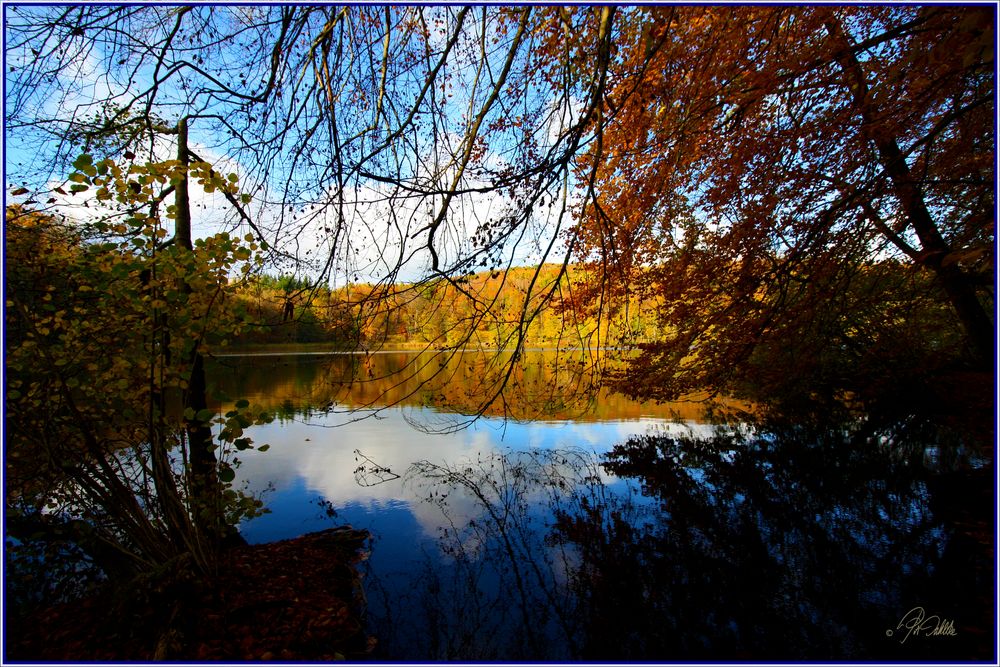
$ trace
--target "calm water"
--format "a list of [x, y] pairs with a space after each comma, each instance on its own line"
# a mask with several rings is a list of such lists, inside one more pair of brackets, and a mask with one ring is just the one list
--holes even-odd
[[[489, 412], [471, 422], [502, 368], [480, 352], [447, 358], [424, 354], [242, 356], [219, 359], [212, 372], [219, 389], [233, 399], [246, 398], [279, 415], [273, 423], [253, 428], [250, 435], [270, 451], [242, 453], [237, 482], [262, 495], [271, 513], [242, 525], [241, 531], [250, 542], [266, 542], [345, 523], [373, 534], [365, 581], [371, 630], [379, 639], [378, 658], [413, 660], [913, 659], [974, 657], [980, 648], [970, 637], [982, 624], [981, 591], [991, 580], [968, 564], [953, 531], [935, 512], [933, 496], [918, 469], [873, 447], [853, 447], [845, 433], [736, 433], [707, 424], [696, 405], [645, 406], [592, 389], [591, 361], [577, 352], [557, 361], [552, 353], [532, 352]], [[919, 605], [953, 623], [959, 635], [907, 636], [905, 614]]]

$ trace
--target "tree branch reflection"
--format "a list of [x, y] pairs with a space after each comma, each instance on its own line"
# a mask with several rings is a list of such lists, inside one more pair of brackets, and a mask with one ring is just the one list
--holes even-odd
[[[582, 450], [510, 451], [451, 462], [418, 461], [403, 479], [443, 515], [436, 553], [427, 553], [419, 586], [388, 602], [394, 614], [425, 615], [422, 622], [394, 628], [375, 618], [388, 657], [396, 644], [423, 658], [586, 660], [769, 659], [900, 657], [900, 646], [886, 643], [885, 624], [929, 592], [942, 554], [950, 548], [950, 531], [933, 513], [926, 470], [874, 441], [838, 429], [758, 430], [753, 432], [723, 431], [706, 438], [654, 435], [632, 438], [601, 458]], [[969, 646], [955, 643], [940, 650], [964, 652]]]

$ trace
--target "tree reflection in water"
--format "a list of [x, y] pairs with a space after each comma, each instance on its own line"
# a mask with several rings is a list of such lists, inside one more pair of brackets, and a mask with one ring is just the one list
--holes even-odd
[[[991, 607], [982, 603], [992, 586], [992, 568], [935, 513], [934, 480], [922, 466], [894, 455], [897, 450], [839, 431], [812, 432], [796, 429], [745, 436], [730, 431], [705, 439], [650, 435], [617, 445], [603, 460], [579, 451], [513, 451], [453, 464], [415, 463], [406, 476], [446, 518], [438, 540], [441, 554], [427, 554], [426, 568], [401, 599], [386, 602], [398, 617], [373, 619], [386, 656], [405, 655], [409, 659], [597, 660], [758, 659], [982, 659], [990, 655]], [[887, 637], [907, 611], [918, 605], [956, 622], [957, 637]]]
[[[580, 634], [573, 589], [568, 582], [579, 561], [578, 551], [567, 541], [554, 539], [552, 518], [559, 512], [575, 512], [580, 504], [597, 505], [613, 503], [610, 490], [600, 480], [604, 474], [594, 456], [580, 451], [529, 450], [487, 455], [450, 465], [421, 461], [412, 465], [406, 475], [407, 483], [420, 490], [423, 501], [439, 509], [443, 517], [438, 542], [443, 559], [428, 553], [423, 571], [417, 577], [407, 572], [408, 584], [369, 585], [369, 591], [409, 590], [396, 600], [387, 600], [384, 607], [407, 618], [377, 618], [374, 630], [389, 656], [409, 659], [458, 660], [570, 659], [578, 656], [574, 648]], [[625, 502], [629, 494], [621, 494], [616, 500]]]

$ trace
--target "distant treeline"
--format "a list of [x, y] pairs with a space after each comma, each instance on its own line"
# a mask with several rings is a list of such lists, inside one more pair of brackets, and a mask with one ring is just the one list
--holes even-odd
[[580, 308], [573, 286], [581, 283], [585, 269], [573, 265], [560, 277], [561, 265], [547, 264], [540, 267], [517, 267], [502, 271], [486, 271], [457, 278], [414, 284], [357, 284], [336, 288], [312, 284], [307, 280], [287, 275], [261, 275], [251, 278], [237, 290], [237, 300], [252, 325], [233, 342], [237, 344], [313, 343], [322, 342], [346, 349], [394, 346], [462, 346], [492, 348], [514, 348], [519, 338], [524, 346], [563, 347], [606, 345], [613, 341], [644, 339], [656, 335], [654, 305], [635, 302], [626, 314], [600, 323], [593, 308]]

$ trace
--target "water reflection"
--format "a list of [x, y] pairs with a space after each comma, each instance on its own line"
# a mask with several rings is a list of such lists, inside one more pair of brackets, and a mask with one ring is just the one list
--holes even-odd
[[[508, 353], [469, 350], [430, 352], [385, 351], [377, 353], [283, 354], [219, 357], [212, 362], [210, 375], [225, 393], [261, 404], [282, 418], [293, 419], [333, 413], [366, 413], [392, 406], [430, 408], [439, 421], [418, 424], [441, 432], [469, 424], [463, 416], [480, 414], [519, 420], [554, 421], [593, 421], [650, 418], [701, 421], [707, 408], [699, 398], [668, 404], [633, 401], [600, 387], [600, 372], [615, 360], [579, 351], [534, 350], [523, 353], [512, 365]], [[719, 401], [713, 409], [737, 411], [749, 408], [742, 403]]]
[[[894, 461], [887, 452], [834, 431], [783, 433], [743, 440], [729, 434], [702, 441], [682, 438], [639, 438], [615, 447], [608, 457], [607, 470], [641, 481], [643, 492], [658, 501], [655, 520], [638, 527], [618, 520], [612, 532], [601, 530], [609, 510], [562, 518], [560, 533], [585, 549], [587, 568], [577, 583], [597, 610], [591, 624], [603, 633], [629, 635], [630, 655], [669, 655], [686, 658], [718, 658], [764, 657], [770, 659], [869, 657], [891, 649], [883, 632], [894, 616], [906, 610], [918, 574], [936, 562], [946, 540], [942, 528], [927, 509], [927, 488], [910, 467]], [[643, 564], [626, 570], [628, 579], [609, 587], [607, 573], [620, 571], [622, 561]], [[623, 608], [644, 613], [608, 616], [604, 609]]]
[[[342, 384], [358, 360], [237, 364], [222, 385], [227, 393], [285, 410], [277, 422], [255, 428], [254, 441], [273, 445], [267, 453], [245, 452], [239, 479], [253, 490], [275, 489], [266, 498], [272, 513], [242, 527], [251, 542], [279, 539], [330, 526], [331, 517], [315, 500], [329, 501], [336, 523], [348, 523], [376, 534], [367, 585], [372, 632], [380, 638], [379, 657], [400, 660], [568, 660], [987, 659], [991, 654], [993, 569], [981, 544], [955, 528], [974, 501], [946, 502], [940, 476], [929, 476], [916, 453], [921, 444], [866, 437], [840, 429], [768, 428], [718, 430], [702, 422], [675, 419], [688, 407], [624, 404], [581, 419], [517, 422], [485, 417], [466, 430], [432, 433], [435, 419], [449, 419], [443, 404], [427, 405], [413, 386], [380, 385], [358, 399], [376, 410], [374, 418], [359, 421], [336, 407], [351, 398]], [[918, 637], [903, 643], [887, 634], [909, 610], [919, 605], [956, 622], [957, 637]], [[990, 475], [978, 475], [983, 490], [974, 500], [985, 508], [993, 498]], [[407, 360], [386, 356], [373, 377]], [[389, 408], [375, 404], [397, 390], [401, 405]], [[471, 389], [449, 389], [457, 397]]]
[[443, 557], [433, 569], [428, 557], [422, 578], [424, 586], [411, 589], [395, 604], [384, 607], [434, 609], [432, 616], [419, 615], [405, 624], [394, 623], [388, 618], [374, 618], [382, 633], [386, 657], [398, 657], [403, 646], [407, 654], [427, 660], [568, 660], [582, 657], [578, 649], [584, 629], [578, 617], [580, 605], [571, 583], [581, 565], [580, 551], [568, 541], [556, 539], [553, 530], [557, 516], [608, 501], [610, 497], [635, 499], [628, 485], [614, 481], [601, 467], [595, 453], [579, 449], [499, 452], [446, 464], [418, 461], [406, 472], [409, 483], [423, 493], [422, 503], [437, 508], [447, 523], [439, 529], [438, 546]]
[[544, 450], [576, 445], [608, 449], [610, 444], [654, 428], [684, 431], [699, 425], [669, 424], [646, 420], [587, 423], [519, 423], [487, 418], [464, 430], [440, 434], [414, 429], [411, 423], [427, 421], [435, 416], [429, 410], [396, 408], [382, 412], [379, 417], [347, 423], [337, 415], [314, 415], [308, 419], [276, 421], [247, 430], [256, 442], [272, 445], [266, 453], [250, 451], [240, 454], [241, 462], [237, 470], [237, 483], [256, 494], [263, 493], [272, 513], [248, 523], [242, 530], [253, 542], [289, 536], [289, 530], [308, 525], [312, 530], [321, 527], [312, 517], [298, 517], [295, 505], [299, 499], [323, 497], [343, 514], [350, 510], [365, 514], [365, 521], [388, 508], [402, 507], [412, 514], [423, 535], [436, 536], [443, 520], [437, 510], [419, 502], [422, 492], [398, 478], [379, 484], [358, 484], [356, 468], [366, 463], [356, 452], [392, 475], [402, 474], [416, 461], [453, 462], [491, 456], [506, 450]]
[[[728, 432], [709, 439], [643, 435], [614, 448], [599, 465], [591, 454], [564, 451], [510, 452], [449, 465], [418, 462], [407, 473], [450, 522], [438, 538], [441, 552], [450, 556], [410, 598], [437, 600], [434, 617], [399, 627], [383, 621], [389, 643], [423, 659], [610, 660], [981, 659], [989, 654], [990, 611], [983, 603], [993, 583], [985, 551], [964, 553], [979, 560], [979, 570], [945, 559], [952, 547], [950, 530], [930, 512], [930, 493], [920, 471], [893, 458], [890, 452], [835, 432], [743, 438]], [[889, 637], [907, 611], [921, 605], [955, 622], [956, 636]], [[482, 618], [483, 610], [506, 610]], [[608, 471], [620, 480], [609, 484]]]

